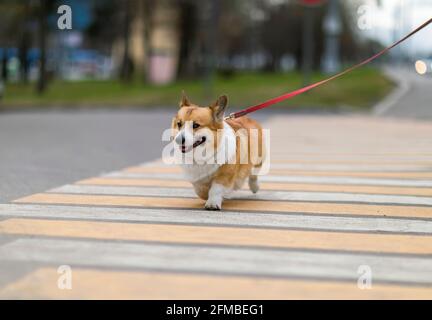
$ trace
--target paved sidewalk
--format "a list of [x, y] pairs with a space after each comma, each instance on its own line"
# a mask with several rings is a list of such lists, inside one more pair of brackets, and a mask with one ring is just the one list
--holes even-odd
[[[83, 180], [38, 194], [34, 194], [0, 206], [0, 298], [31, 298], [226, 299], [304, 299], [344, 299], [359, 298], [384, 299], [405, 298], [432, 299], [432, 134], [432, 123], [346, 116], [277, 116], [264, 123], [264, 127], [271, 129], [271, 173], [261, 178], [261, 190], [256, 196], [245, 190], [226, 201], [222, 212], [202, 211], [203, 201], [196, 198], [176, 167], [168, 167], [157, 161]], [[60, 275], [56, 271], [61, 264], [72, 267], [72, 290], [60, 290], [57, 285]], [[372, 289], [359, 289], [357, 280], [370, 272], [372, 277]]]

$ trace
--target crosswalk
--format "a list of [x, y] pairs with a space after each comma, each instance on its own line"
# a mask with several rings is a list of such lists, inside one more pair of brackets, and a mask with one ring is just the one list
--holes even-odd
[[[93, 177], [24, 197], [7, 204], [0, 204], [0, 232], [7, 240], [0, 243], [0, 263], [28, 267], [19, 275], [0, 281], [0, 298], [42, 298], [213, 299], [432, 299], [432, 125], [424, 122], [386, 120], [351, 116], [297, 117], [278, 116], [270, 119], [263, 125], [271, 130], [271, 167], [268, 175], [260, 177], [261, 189], [255, 196], [245, 188], [226, 199], [222, 212], [203, 211], [203, 201], [197, 198], [177, 167], [168, 165], [158, 160]], [[71, 291], [61, 289], [57, 286], [60, 265], [70, 266], [73, 278]], [[364, 267], [370, 270], [371, 287], [361, 286]]]

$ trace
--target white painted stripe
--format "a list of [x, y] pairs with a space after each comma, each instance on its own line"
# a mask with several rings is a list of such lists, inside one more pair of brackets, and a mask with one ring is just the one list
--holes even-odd
[[382, 232], [407, 233], [432, 234], [432, 220], [401, 219], [378, 217], [355, 217], [290, 214], [279, 214], [250, 212], [228, 211], [224, 210], [222, 215], [204, 210], [144, 208], [89, 207], [77, 206], [43, 205], [11, 204], [0, 204], [0, 217], [17, 217], [61, 219], [97, 220], [154, 223], [171, 223], [217, 225], [253, 227], [272, 228], [283, 228], [317, 230], [328, 230], [362, 232]]
[[344, 254], [340, 253], [291, 251], [287, 250], [240, 248], [181, 245], [119, 243], [110, 241], [98, 242], [89, 241], [33, 238], [16, 240], [0, 247], [0, 261], [27, 261], [46, 263], [57, 265], [64, 264], [75, 266], [121, 268], [143, 268], [157, 270], [196, 272], [223, 273], [242, 275], [252, 275], [290, 277], [310, 277], [328, 279], [342, 279], [352, 281], [355, 286], [359, 277], [358, 270], [359, 266], [366, 265], [372, 269], [374, 282], [392, 282], [426, 284], [432, 284], [432, 259], [421, 257], [410, 257], [382, 256], [363, 254]]
[[426, 157], [414, 156], [403, 158], [397, 158], [391, 155], [379, 157], [373, 157], [355, 156], [351, 157], [337, 156], [329, 156], [325, 157], [317, 155], [293, 156], [288, 152], [284, 154], [271, 154], [271, 161], [278, 163], [299, 163], [303, 164], [304, 163], [320, 165], [325, 163], [328, 164], [363, 164], [379, 166], [393, 166], [397, 165], [404, 166], [432, 166], [432, 159], [430, 156]]
[[[232, 199], [245, 199], [275, 201], [288, 201], [341, 202], [381, 203], [403, 204], [416, 205], [432, 205], [432, 197], [403, 196], [358, 194], [350, 193], [312, 192], [273, 191], [260, 191], [256, 194], [253, 194], [249, 191], [240, 190], [233, 193], [229, 198]], [[85, 194], [120, 195], [141, 196], [159, 196], [172, 197], [193, 198], [197, 197], [193, 189], [177, 188], [149, 187], [124, 187], [81, 185], [66, 185], [61, 187], [50, 190], [49, 192], [60, 193]]]
[[271, 165], [271, 169], [301, 170], [318, 171], [341, 171], [364, 172], [432, 172], [432, 166], [411, 165], [413, 166], [403, 165], [388, 165], [384, 166], [376, 165], [371, 165], [359, 164], [355, 165], [321, 164], [297, 164], [295, 163], [291, 164], [273, 163]]
[[133, 173], [121, 171], [116, 171], [102, 175], [100, 176], [102, 177], [117, 178], [140, 178], [157, 179], [178, 180], [186, 180], [186, 177], [181, 173], [176, 174], [168, 173], [155, 173], [157, 174], [149, 173]]
[[[432, 172], [432, 166], [410, 164], [398, 165], [390, 164], [384, 165], [374, 164], [362, 164], [360, 163], [355, 165], [351, 164], [329, 164], [299, 163], [271, 163], [271, 169], [277, 169], [309, 171], [341, 171], [364, 172], [414, 172], [412, 173], [421, 172]], [[162, 162], [154, 162], [150, 163], [139, 164], [137, 167], [155, 167], [155, 169], [164, 168], [170, 168], [174, 166], [171, 164], [165, 164]]]
[[163, 166], [168, 166], [161, 160], [163, 159], [156, 159], [156, 160], [145, 162], [138, 165], [138, 166], [143, 167], [150, 167], [154, 166], [158, 167]]
[[[338, 177], [320, 177], [298, 176], [272, 176], [264, 175], [259, 177], [259, 180], [265, 182], [275, 182], [298, 183], [311, 183], [328, 184], [351, 185], [366, 185], [389, 186], [422, 187], [432, 187], [432, 180], [399, 179], [384, 179], [362, 178]], [[117, 172], [113, 172], [102, 176], [104, 177], [119, 178], [137, 178], [160, 179], [185, 180], [182, 174], [163, 174], [141, 173]]]

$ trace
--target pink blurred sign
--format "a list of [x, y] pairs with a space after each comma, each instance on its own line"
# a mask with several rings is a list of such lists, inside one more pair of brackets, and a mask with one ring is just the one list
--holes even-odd
[[150, 58], [149, 79], [151, 83], [158, 84], [167, 84], [175, 80], [176, 72], [176, 60], [174, 56], [165, 54], [163, 55], [159, 54], [152, 54]]

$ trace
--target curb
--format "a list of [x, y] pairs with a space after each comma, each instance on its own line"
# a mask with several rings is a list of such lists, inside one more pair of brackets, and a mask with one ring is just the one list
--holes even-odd
[[372, 114], [376, 116], [384, 116], [395, 104], [401, 100], [403, 96], [405, 96], [411, 88], [409, 82], [398, 72], [391, 68], [388, 67], [384, 68], [384, 74], [397, 84], [397, 87], [385, 98], [380, 102], [374, 106]]

